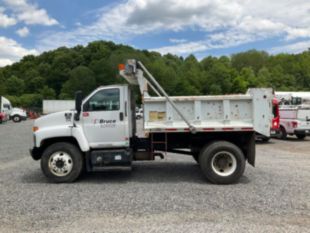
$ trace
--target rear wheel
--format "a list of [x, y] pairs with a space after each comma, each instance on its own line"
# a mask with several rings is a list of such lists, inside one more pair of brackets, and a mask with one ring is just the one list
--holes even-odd
[[287, 137], [287, 133], [284, 127], [282, 125], [280, 128], [279, 134], [279, 138], [285, 140]]
[[57, 183], [73, 182], [79, 177], [82, 172], [83, 168], [83, 157], [81, 152], [75, 145], [68, 143], [63, 143], [61, 142], [53, 144], [46, 149], [43, 154], [41, 160], [41, 168], [46, 177], [50, 180]]
[[199, 163], [203, 173], [207, 179], [213, 183], [218, 184], [229, 184], [237, 182], [244, 172], [245, 168], [245, 159], [243, 154], [241, 150], [235, 145], [229, 142], [225, 141], [217, 141], [219, 142], [214, 142], [204, 147], [201, 152], [199, 156]]
[[296, 134], [296, 137], [301, 140], [302, 140], [307, 136], [304, 134]]

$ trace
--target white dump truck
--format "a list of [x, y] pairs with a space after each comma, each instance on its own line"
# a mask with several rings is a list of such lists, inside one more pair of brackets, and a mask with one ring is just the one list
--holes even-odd
[[[255, 131], [269, 137], [272, 117], [271, 113], [273, 95], [271, 89], [251, 89], [244, 95], [200, 96], [179, 96], [170, 97], [147, 70], [142, 63], [134, 60], [128, 60], [126, 65], [120, 65], [120, 75], [126, 79], [130, 85], [124, 85], [101, 86], [83, 99], [81, 92], [76, 92], [75, 109], [47, 115], [35, 120], [33, 128], [34, 146], [30, 151], [32, 158], [36, 160], [41, 159], [41, 167], [44, 174], [53, 182], [71, 182], [77, 179], [84, 168], [89, 172], [96, 171], [102, 171], [113, 168], [131, 168], [131, 164], [135, 161], [144, 160], [153, 160], [157, 157], [163, 158], [169, 152], [192, 156], [199, 164], [203, 174], [210, 182], [220, 184], [228, 184], [237, 182], [244, 172], [246, 161], [253, 166], [255, 165]], [[138, 85], [143, 99], [144, 118], [143, 123], [144, 137], [138, 137], [136, 132], [135, 103], [131, 89], [131, 85]], [[158, 96], [150, 96], [149, 87], [153, 93]]]
[[294, 135], [299, 139], [303, 139], [308, 135], [310, 135], [310, 106], [308, 105], [297, 105], [299, 106], [293, 105], [284, 105], [279, 108], [280, 119], [280, 130], [279, 137], [283, 139], [287, 139], [287, 135]]

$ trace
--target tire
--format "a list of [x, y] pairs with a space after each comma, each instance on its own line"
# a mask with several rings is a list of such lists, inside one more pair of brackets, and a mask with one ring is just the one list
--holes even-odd
[[75, 181], [81, 174], [83, 170], [83, 166], [84, 162], [82, 153], [76, 146], [70, 143], [59, 142], [51, 145], [44, 151], [41, 160], [41, 168], [46, 177], [51, 181], [57, 183], [69, 183]]
[[16, 123], [21, 121], [21, 117], [17, 115], [14, 115], [12, 118], [13, 122], [15, 122]]
[[296, 137], [301, 140], [305, 139], [306, 135], [304, 134], [296, 134]]
[[206, 178], [211, 182], [215, 184], [229, 184], [236, 183], [243, 174], [245, 169], [245, 158], [243, 152], [235, 145], [229, 142], [225, 141], [216, 141], [204, 147], [201, 151], [199, 158], [199, 163], [202, 171]]
[[282, 126], [280, 126], [279, 137], [279, 138], [284, 140], [287, 139], [287, 133], [284, 127]]

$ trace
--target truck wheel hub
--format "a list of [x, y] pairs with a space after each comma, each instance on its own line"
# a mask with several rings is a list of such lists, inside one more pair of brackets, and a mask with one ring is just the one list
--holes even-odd
[[61, 169], [62, 168], [64, 167], [64, 162], [61, 160], [57, 160], [56, 163], [56, 167]]
[[70, 155], [71, 154], [69, 154], [65, 152], [59, 151], [60, 152], [56, 152], [51, 155], [49, 161], [49, 168], [50, 172], [56, 176], [65, 176], [69, 174], [72, 170], [73, 166], [73, 161]]
[[218, 175], [223, 176], [228, 176], [234, 173], [237, 168], [237, 162], [235, 157], [231, 152], [225, 151], [220, 151], [222, 152], [217, 152], [213, 157], [211, 163], [212, 170]]

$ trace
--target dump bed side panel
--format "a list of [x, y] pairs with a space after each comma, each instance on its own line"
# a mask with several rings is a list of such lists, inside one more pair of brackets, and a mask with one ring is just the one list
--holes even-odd
[[[257, 91], [253, 91], [246, 95], [203, 96], [171, 97], [175, 104], [185, 117], [197, 131], [249, 131], [254, 130], [269, 137], [270, 125], [272, 117], [271, 102], [272, 97], [271, 92]], [[158, 132], [163, 131], [189, 131], [188, 125], [183, 121], [179, 115], [163, 97], [149, 97], [144, 99], [144, 127], [146, 131]]]

